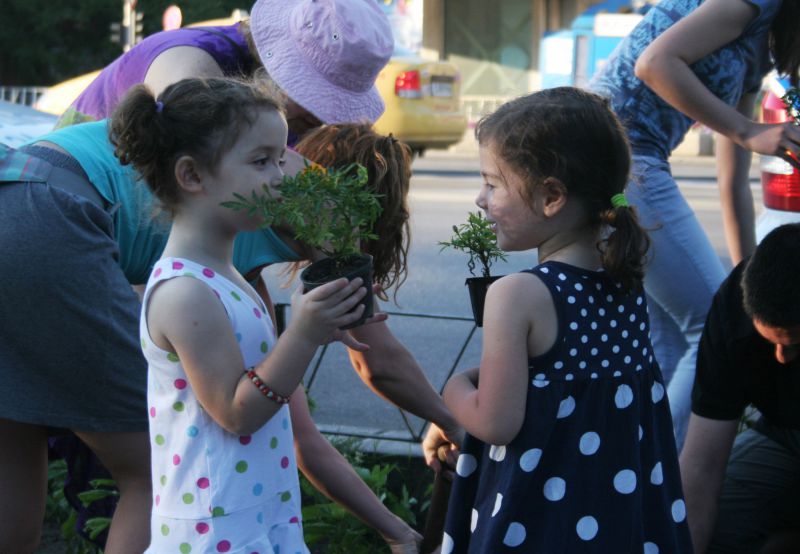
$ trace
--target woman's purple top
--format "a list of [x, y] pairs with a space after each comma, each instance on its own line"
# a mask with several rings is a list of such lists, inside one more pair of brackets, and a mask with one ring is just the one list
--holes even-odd
[[239, 33], [239, 23], [229, 26], [205, 27], [191, 27], [159, 32], [148, 37], [104, 68], [98, 76], [81, 94], [60, 118], [57, 127], [65, 126], [86, 121], [98, 120], [108, 117], [124, 95], [133, 86], [143, 82], [150, 65], [159, 54], [173, 47], [184, 46], [197, 47], [211, 55], [225, 75], [248, 75], [253, 71], [254, 61], [248, 50], [245, 38]]

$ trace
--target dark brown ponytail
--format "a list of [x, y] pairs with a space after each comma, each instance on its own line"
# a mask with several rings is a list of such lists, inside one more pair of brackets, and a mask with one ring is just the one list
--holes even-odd
[[641, 291], [647, 252], [650, 246], [650, 239], [639, 223], [635, 208], [628, 206], [612, 207], [601, 214], [600, 221], [609, 227], [611, 233], [597, 244], [602, 257], [602, 265], [605, 271], [623, 286], [626, 290]]

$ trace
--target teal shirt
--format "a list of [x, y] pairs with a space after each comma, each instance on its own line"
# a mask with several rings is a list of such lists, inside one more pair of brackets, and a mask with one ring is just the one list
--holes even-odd
[[[78, 161], [97, 190], [112, 206], [115, 234], [120, 250], [120, 265], [129, 282], [133, 284], [145, 284], [153, 266], [164, 250], [171, 225], [164, 215], [159, 215], [157, 203], [145, 184], [130, 166], [122, 166], [114, 155], [113, 147], [108, 137], [107, 120], [70, 126], [40, 137], [36, 141], [49, 141], [61, 147]], [[258, 267], [274, 263], [299, 260], [299, 256], [270, 229], [265, 229], [238, 234], [234, 247], [234, 265], [243, 276]]]

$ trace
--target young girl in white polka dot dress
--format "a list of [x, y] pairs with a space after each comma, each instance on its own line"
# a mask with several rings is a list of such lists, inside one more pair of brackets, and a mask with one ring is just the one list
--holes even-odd
[[132, 89], [113, 116], [109, 130], [120, 161], [133, 164], [174, 219], [166, 248], [153, 270], [144, 295], [141, 322], [142, 349], [148, 362], [148, 393], [154, 502], [149, 553], [307, 553], [301, 525], [300, 498], [287, 396], [295, 390], [318, 345], [341, 336], [338, 328], [356, 320], [364, 308], [355, 306], [366, 292], [360, 281], [341, 279], [303, 295], [299, 289], [292, 297], [293, 319], [278, 341], [265, 305], [231, 263], [235, 234], [260, 227], [259, 215], [237, 212], [220, 205], [237, 194], [247, 196], [267, 184], [277, 193], [288, 128], [274, 98], [254, 85], [228, 79], [187, 79], [170, 86], [156, 100], [143, 85]]
[[483, 352], [479, 368], [452, 377], [444, 391], [445, 402], [468, 433], [459, 456], [442, 545], [443, 554], [519, 552], [543, 554], [614, 553], [691, 553], [670, 414], [660, 371], [650, 343], [647, 310], [642, 289], [644, 258], [649, 242], [623, 192], [628, 177], [629, 151], [623, 130], [603, 99], [578, 89], [566, 87], [541, 91], [509, 102], [479, 122], [476, 132], [484, 181], [477, 202], [494, 226], [499, 246], [508, 252], [538, 248], [539, 266], [495, 281], [488, 292], [484, 318]]

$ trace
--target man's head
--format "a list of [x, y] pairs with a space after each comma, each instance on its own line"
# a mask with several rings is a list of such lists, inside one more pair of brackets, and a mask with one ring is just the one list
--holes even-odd
[[765, 339], [775, 345], [775, 356], [780, 363], [787, 363], [800, 358], [800, 224], [789, 224], [778, 227], [768, 234], [759, 245], [745, 268], [742, 280], [744, 310], [753, 321], [756, 329]]
[[257, 0], [253, 6], [249, 23], [253, 43], [268, 75], [287, 96], [287, 117], [291, 130], [300, 135], [316, 124], [375, 122], [384, 110], [384, 104], [374, 84], [378, 75], [389, 60], [393, 50], [394, 40], [388, 19], [375, 0]]

